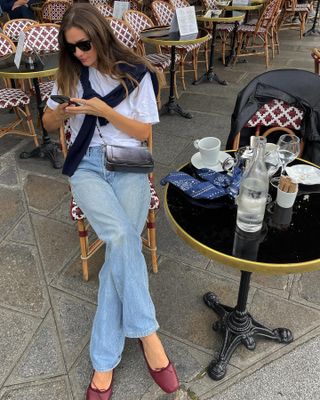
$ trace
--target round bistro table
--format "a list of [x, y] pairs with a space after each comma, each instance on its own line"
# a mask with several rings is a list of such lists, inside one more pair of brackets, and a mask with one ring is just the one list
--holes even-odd
[[185, 118], [191, 119], [192, 115], [188, 112], [185, 112], [177, 103], [175, 99], [174, 92], [175, 70], [175, 61], [176, 47], [178, 46], [194, 44], [205, 42], [208, 38], [209, 35], [207, 31], [203, 29], [199, 29], [199, 33], [184, 36], [180, 36], [179, 32], [172, 32], [167, 35], [158, 37], [148, 37], [148, 31], [141, 32], [141, 40], [144, 42], [153, 44], [158, 46], [167, 46], [171, 47], [170, 79], [170, 89], [168, 102], [164, 104], [160, 113], [161, 114], [167, 113], [172, 114], [176, 113], [180, 115]]
[[[188, 197], [180, 190], [169, 184], [165, 192], [165, 211], [173, 229], [181, 238], [197, 251], [212, 259], [241, 270], [241, 276], [236, 307], [232, 307], [221, 304], [216, 294], [211, 292], [205, 294], [203, 298], [206, 305], [212, 309], [220, 318], [218, 322], [214, 323], [213, 329], [222, 332], [224, 340], [218, 359], [211, 362], [208, 368], [208, 375], [215, 380], [220, 380], [225, 376], [228, 362], [240, 342], [250, 350], [254, 350], [256, 344], [255, 337], [261, 337], [288, 344], [294, 339], [290, 329], [282, 328], [271, 329], [256, 321], [247, 311], [247, 302], [251, 275], [253, 272], [275, 274], [301, 273], [320, 269], [320, 249], [319, 245], [320, 227], [320, 185], [313, 186], [299, 185], [299, 192], [293, 208], [284, 209], [272, 202], [267, 205], [263, 227], [258, 233], [246, 233], [236, 227], [236, 217], [237, 209], [233, 200], [226, 197], [209, 201], [192, 199]], [[188, 163], [180, 169], [190, 175], [194, 175], [194, 168]], [[277, 191], [272, 187], [271, 195], [274, 200]], [[310, 164], [302, 159], [295, 162]]]
[[206, 17], [203, 15], [198, 15], [196, 19], [200, 22], [208, 22], [212, 23], [212, 37], [210, 49], [210, 55], [208, 71], [207, 71], [197, 80], [193, 82], [194, 85], [198, 85], [202, 82], [207, 81], [211, 82], [215, 81], [223, 85], [228, 85], [227, 81], [220, 79], [218, 75], [214, 71], [214, 54], [216, 38], [216, 25], [219, 23], [234, 23], [233, 35], [231, 49], [231, 53], [229, 58], [233, 59], [235, 55], [235, 44], [236, 34], [239, 24], [245, 17], [245, 13], [239, 13], [239, 15], [233, 16], [224, 16], [224, 15], [216, 17]]
[[31, 65], [26, 63], [27, 57], [23, 54], [19, 69], [18, 69], [14, 63], [14, 54], [7, 57], [0, 58], [0, 78], [15, 79], [19, 80], [32, 79], [34, 86], [39, 116], [42, 129], [42, 145], [34, 149], [30, 152], [24, 152], [20, 154], [20, 158], [42, 157], [40, 158], [46, 157], [50, 159], [54, 168], [61, 168], [62, 164], [62, 159], [57, 144], [52, 142], [46, 130], [44, 129], [42, 121], [43, 111], [43, 104], [42, 102], [38, 79], [40, 78], [54, 76], [58, 68], [58, 53], [48, 53], [48, 54], [37, 56], [33, 54], [32, 58], [34, 62]]

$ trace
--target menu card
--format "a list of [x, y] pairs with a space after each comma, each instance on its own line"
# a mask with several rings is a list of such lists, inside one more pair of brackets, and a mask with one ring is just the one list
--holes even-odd
[[114, 1], [113, 10], [113, 17], [118, 19], [122, 19], [123, 14], [130, 8], [130, 4], [129, 1]]
[[245, 6], [249, 5], [249, 4], [251, 0], [233, 0], [232, 5], [238, 5]]
[[177, 8], [174, 15], [170, 28], [170, 32], [175, 32], [179, 31], [181, 37], [182, 36], [198, 33], [198, 29], [195, 10], [194, 5], [189, 7]]
[[19, 69], [22, 55], [24, 46], [25, 40], [26, 37], [24, 32], [22, 30], [19, 35], [18, 43], [17, 43], [15, 56], [14, 58], [14, 62], [17, 68], [18, 69]]

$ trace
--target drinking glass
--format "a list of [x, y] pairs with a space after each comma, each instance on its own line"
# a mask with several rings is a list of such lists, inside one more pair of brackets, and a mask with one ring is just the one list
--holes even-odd
[[277, 143], [279, 156], [281, 163], [281, 174], [279, 175], [283, 175], [285, 171], [286, 166], [295, 159], [299, 155], [300, 151], [300, 138], [294, 135], [284, 134], [285, 135], [281, 135]]
[[[281, 168], [280, 176], [284, 174], [286, 166], [295, 159], [299, 155], [300, 151], [300, 138], [295, 135], [285, 134], [281, 135], [277, 143], [278, 148], [277, 152], [280, 160]], [[270, 181], [273, 186], [276, 187], [278, 186], [281, 177], [273, 177]]]

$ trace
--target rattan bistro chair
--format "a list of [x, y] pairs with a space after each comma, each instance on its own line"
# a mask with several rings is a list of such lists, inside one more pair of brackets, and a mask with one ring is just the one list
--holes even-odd
[[60, 23], [62, 19], [65, 12], [71, 7], [71, 3], [69, 1], [63, 0], [52, 0], [50, 1], [46, 1], [43, 5], [41, 9], [41, 21], [43, 22]]
[[[90, 242], [89, 243], [88, 231], [89, 225], [82, 210], [77, 205], [72, 196], [71, 198], [70, 209], [70, 214], [73, 221], [76, 221], [79, 236], [80, 244], [82, 266], [83, 280], [88, 282], [89, 276], [89, 260], [102, 246], [104, 242], [98, 238]], [[150, 204], [146, 224], [146, 237], [142, 237], [142, 244], [150, 251], [151, 257], [152, 271], [157, 274], [158, 270], [157, 252], [156, 237], [156, 212], [159, 208], [160, 204], [159, 198], [155, 190], [153, 183], [153, 175], [152, 172], [149, 176], [149, 180], [151, 196]], [[60, 129], [60, 141], [64, 157], [66, 157], [68, 148], [70, 144], [71, 131], [70, 130], [69, 120], [66, 120], [64, 124]], [[148, 147], [151, 152], [152, 150], [152, 136], [148, 140]]]
[[316, 74], [320, 75], [320, 49], [314, 48], [311, 53], [312, 57], [314, 60], [314, 71]]
[[[34, 25], [28, 27], [24, 30], [26, 37], [24, 48], [25, 53], [31, 53], [36, 52], [41, 54], [45, 53], [58, 52], [59, 50], [58, 37], [59, 29], [59, 25], [55, 24], [47, 23], [42, 24]], [[50, 95], [53, 87], [54, 81], [52, 80], [39, 81], [39, 85], [41, 96], [42, 101], [46, 101]]]
[[[252, 135], [265, 137], [269, 136], [274, 143], [281, 134], [299, 135], [301, 129], [302, 121], [304, 117], [304, 112], [300, 109], [281, 100], [273, 99], [266, 103], [257, 111], [250, 118], [244, 126], [246, 133], [245, 137], [248, 139], [250, 136], [247, 132], [251, 131]], [[243, 140], [241, 143], [241, 134], [239, 131], [234, 139], [232, 148], [235, 150], [244, 144]], [[302, 154], [304, 145], [303, 139], [301, 137], [301, 143], [300, 154]]]
[[[39, 145], [29, 108], [30, 98], [24, 91], [15, 88], [11, 88], [9, 80], [4, 79], [5, 88], [0, 89], [0, 110], [8, 110], [13, 109], [16, 116], [15, 120], [7, 125], [3, 126], [1, 123], [0, 130], [0, 138], [8, 134], [14, 134], [32, 137], [37, 148]], [[0, 33], [0, 57], [5, 57], [15, 52], [16, 50], [14, 43], [6, 36]], [[26, 121], [27, 125], [27, 130], [23, 126]], [[18, 125], [22, 125], [22, 128], [17, 129]]]
[[22, 19], [13, 19], [6, 22], [3, 27], [3, 33], [11, 39], [12, 41], [17, 42], [19, 38], [20, 32], [24, 30], [26, 27], [34, 25], [38, 23], [38, 22], [34, 20], [21, 18]]

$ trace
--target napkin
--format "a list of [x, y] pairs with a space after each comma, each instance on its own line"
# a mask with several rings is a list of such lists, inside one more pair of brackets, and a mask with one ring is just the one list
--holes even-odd
[[197, 176], [202, 179], [198, 179], [188, 174], [181, 171], [172, 172], [170, 173], [160, 181], [161, 185], [165, 185], [167, 183], [171, 183], [189, 196], [195, 199], [215, 199], [227, 195], [232, 198], [236, 197], [239, 191], [240, 182], [242, 174], [242, 170], [239, 168], [234, 168], [232, 175], [228, 175], [227, 172], [219, 173], [206, 168], [196, 170]]

